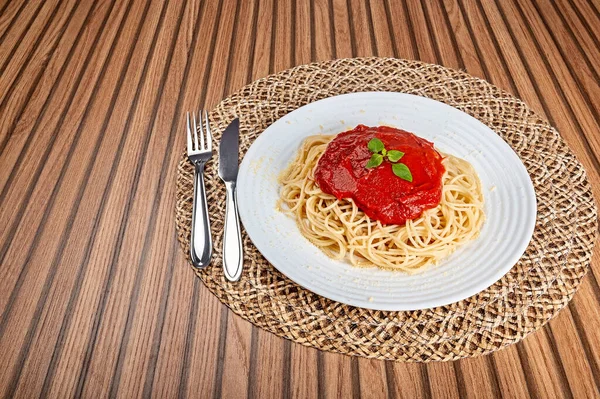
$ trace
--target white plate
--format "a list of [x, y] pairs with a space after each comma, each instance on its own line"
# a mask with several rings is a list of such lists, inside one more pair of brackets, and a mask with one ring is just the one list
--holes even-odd
[[[533, 232], [536, 216], [535, 193], [529, 175], [517, 155], [496, 133], [474, 118], [448, 105], [423, 97], [398, 93], [368, 92], [342, 95], [314, 102], [289, 113], [266, 129], [250, 147], [240, 167], [237, 191], [239, 211], [244, 226], [254, 244], [271, 264], [296, 283], [322, 296], [350, 305], [379, 310], [414, 310], [441, 306], [467, 298], [487, 288], [508, 272], [525, 251]], [[486, 219], [479, 238], [461, 247], [452, 255], [421, 273], [413, 275], [373, 268], [356, 268], [347, 263], [330, 259], [301, 235], [293, 219], [276, 210], [279, 188], [277, 177], [294, 157], [303, 139], [314, 134], [335, 134], [353, 128], [360, 123], [370, 126], [388, 125], [407, 130], [433, 142], [437, 149], [469, 161], [478, 173], [484, 189]]]

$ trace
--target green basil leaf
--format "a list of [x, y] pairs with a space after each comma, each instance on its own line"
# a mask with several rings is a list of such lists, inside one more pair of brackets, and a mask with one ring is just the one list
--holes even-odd
[[376, 138], [372, 138], [368, 143], [368, 147], [371, 152], [376, 153], [382, 151], [385, 147], [383, 143], [380, 139]]
[[383, 161], [383, 156], [380, 154], [373, 154], [370, 159], [367, 163], [365, 167], [368, 168], [373, 168], [379, 166]]
[[391, 162], [396, 162], [402, 158], [404, 154], [403, 152], [396, 150], [391, 150], [387, 152], [387, 154], [388, 160]]
[[399, 177], [407, 181], [412, 182], [413, 180], [412, 175], [409, 169], [405, 164], [402, 163], [392, 164], [392, 169], [394, 174]]

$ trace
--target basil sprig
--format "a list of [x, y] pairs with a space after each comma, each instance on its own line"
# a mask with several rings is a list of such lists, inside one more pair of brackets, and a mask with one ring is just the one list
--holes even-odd
[[412, 175], [408, 166], [402, 163], [397, 163], [404, 155], [403, 151], [393, 150], [387, 150], [381, 140], [377, 138], [373, 138], [368, 143], [368, 148], [373, 154], [365, 166], [368, 169], [377, 167], [381, 165], [386, 157], [389, 162], [392, 163], [392, 172], [398, 177], [410, 182], [413, 181]]

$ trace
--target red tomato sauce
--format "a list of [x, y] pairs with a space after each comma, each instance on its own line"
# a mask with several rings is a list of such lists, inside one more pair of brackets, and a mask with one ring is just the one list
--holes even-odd
[[[315, 173], [315, 179], [321, 190], [339, 199], [352, 198], [357, 206], [371, 218], [379, 221], [384, 224], [405, 224], [407, 220], [418, 218], [425, 210], [436, 207], [441, 200], [442, 188], [442, 179], [445, 169], [442, 163], [443, 158], [434, 148], [432, 143], [406, 131], [385, 126], [373, 127], [358, 125], [355, 129], [338, 134], [329, 144], [319, 160]], [[373, 154], [368, 147], [368, 142], [375, 137], [382, 141], [387, 151], [398, 150], [406, 153], [398, 162], [406, 164], [411, 172], [413, 180], [410, 182], [395, 175], [392, 170], [392, 164], [386, 159], [378, 167], [367, 169], [365, 166]]]

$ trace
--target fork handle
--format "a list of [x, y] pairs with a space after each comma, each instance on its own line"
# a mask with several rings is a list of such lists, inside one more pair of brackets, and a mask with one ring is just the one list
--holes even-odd
[[212, 253], [212, 242], [208, 212], [207, 201], [205, 192], [204, 177], [204, 163], [195, 163], [194, 190], [194, 200], [192, 212], [192, 223], [190, 249], [190, 253], [193, 265], [198, 269], [202, 269], [209, 265]]
[[230, 281], [239, 281], [242, 272], [243, 260], [243, 251], [237, 205], [235, 183], [233, 182], [226, 182], [226, 209], [223, 244], [223, 266], [225, 277]]

